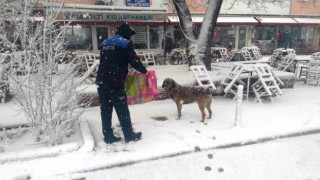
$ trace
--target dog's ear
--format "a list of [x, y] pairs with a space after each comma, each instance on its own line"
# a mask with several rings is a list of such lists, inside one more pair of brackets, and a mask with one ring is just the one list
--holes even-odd
[[177, 82], [173, 81], [172, 81], [171, 85], [172, 83], [172, 88], [175, 88], [177, 84], [175, 83]]

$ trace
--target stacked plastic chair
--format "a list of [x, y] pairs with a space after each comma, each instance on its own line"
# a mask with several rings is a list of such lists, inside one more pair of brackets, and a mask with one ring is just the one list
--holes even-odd
[[320, 60], [311, 60], [309, 63], [308, 71], [307, 75], [306, 84], [315, 83], [316, 83], [317, 86], [320, 86]]
[[273, 74], [271, 69], [269, 65], [267, 64], [257, 64], [253, 66], [258, 76], [258, 79], [252, 86], [253, 91], [255, 95], [257, 101], [261, 103], [262, 101], [261, 97], [269, 97], [273, 102], [273, 98], [271, 97], [278, 95], [282, 95], [282, 92], [279, 86], [279, 84], [283, 84], [283, 83], [279, 78], [275, 78], [275, 75]]
[[290, 55], [285, 56], [280, 62], [277, 67], [276, 69], [280, 71], [285, 71], [294, 72], [294, 64], [295, 56], [294, 54], [290, 54]]
[[254, 60], [259, 60], [263, 58], [259, 48], [254, 46], [255, 47], [250, 47], [249, 50], [250, 53], [251, 51]]
[[225, 86], [224, 90], [225, 94], [225, 97], [230, 94], [232, 94], [234, 97], [235, 99], [237, 92], [237, 87], [238, 85], [242, 85], [245, 86], [245, 83], [240, 79], [240, 75], [244, 70], [244, 65], [242, 64], [234, 64], [231, 69], [227, 76], [221, 81], [221, 85]]
[[254, 60], [251, 55], [251, 52], [250, 54], [249, 48], [244, 48], [246, 47], [243, 48], [240, 50], [241, 54], [245, 61], [250, 61]]
[[190, 68], [193, 72], [197, 81], [197, 82], [199, 86], [212, 88], [214, 91], [216, 88], [211, 79], [207, 71], [205, 66], [203, 65], [193, 65], [195, 66], [190, 66]]
[[271, 66], [273, 67], [277, 67], [279, 62], [279, 59], [282, 59], [282, 55], [284, 48], [277, 48], [279, 49], [275, 49], [273, 53], [269, 59], [270, 63]]

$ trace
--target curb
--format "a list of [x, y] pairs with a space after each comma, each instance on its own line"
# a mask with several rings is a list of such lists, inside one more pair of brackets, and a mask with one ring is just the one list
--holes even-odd
[[272, 136], [267, 136], [259, 138], [255, 140], [250, 140], [246, 142], [236, 142], [223, 145], [220, 145], [214, 148], [207, 148], [210, 149], [225, 149], [230, 148], [243, 146], [250, 145], [267, 142], [273, 140], [288, 138], [296, 137], [305, 135], [309, 135], [313, 134], [320, 133], [320, 128], [317, 128], [308, 130], [304, 131], [294, 132], [287, 134], [277, 135], [270, 137]]
[[72, 152], [83, 148], [86, 152], [91, 151], [92, 151], [94, 147], [93, 138], [91, 134], [91, 132], [87, 122], [85, 121], [79, 123], [79, 127], [83, 144], [81, 144], [77, 142], [72, 142], [56, 146], [49, 147], [45, 147], [33, 149], [19, 151], [3, 153], [0, 153], [0, 164], [11, 161], [17, 161], [30, 160], [38, 158], [47, 157], [52, 157], [57, 156], [63, 153]]
[[83, 142], [83, 143], [80, 149], [78, 150], [82, 151], [87, 152], [92, 152], [94, 150], [95, 146], [93, 135], [92, 136], [91, 130], [87, 121], [81, 121], [80, 124], [80, 131]]

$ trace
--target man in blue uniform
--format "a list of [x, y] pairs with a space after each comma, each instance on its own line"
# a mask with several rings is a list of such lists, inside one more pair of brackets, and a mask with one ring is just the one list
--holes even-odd
[[113, 106], [115, 109], [124, 134], [125, 142], [140, 140], [142, 133], [140, 132], [136, 133], [133, 131], [130, 114], [127, 103], [127, 97], [125, 91], [125, 81], [128, 71], [128, 64], [145, 75], [147, 71], [137, 56], [133, 48], [133, 44], [130, 39], [136, 32], [131, 28], [129, 24], [125, 23], [117, 26], [116, 34], [112, 37], [101, 42], [100, 62], [96, 80], [96, 84], [98, 85], [98, 91], [100, 104], [102, 123], [102, 128], [105, 142], [109, 144], [122, 140], [120, 139], [122, 138], [114, 136], [112, 128], [112, 118]]

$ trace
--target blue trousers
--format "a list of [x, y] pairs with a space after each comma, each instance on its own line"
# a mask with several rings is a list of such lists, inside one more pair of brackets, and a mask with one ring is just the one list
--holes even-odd
[[117, 88], [112, 87], [112, 88], [101, 85], [101, 86], [98, 87], [98, 92], [99, 96], [101, 113], [102, 125], [102, 129], [104, 137], [108, 137], [112, 134], [113, 136], [112, 123], [112, 117], [113, 107], [116, 111], [116, 113], [123, 131], [124, 135], [128, 134], [132, 132], [132, 126], [130, 114], [129, 109], [127, 103], [127, 98], [124, 87], [115, 87]]

